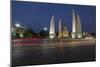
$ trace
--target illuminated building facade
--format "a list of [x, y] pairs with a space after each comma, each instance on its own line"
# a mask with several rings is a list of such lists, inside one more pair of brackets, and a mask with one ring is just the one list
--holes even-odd
[[12, 35], [12, 37], [17, 37], [20, 38], [18, 37], [23, 38], [24, 37], [24, 33], [26, 29], [25, 27], [17, 27], [13, 26], [11, 29]]

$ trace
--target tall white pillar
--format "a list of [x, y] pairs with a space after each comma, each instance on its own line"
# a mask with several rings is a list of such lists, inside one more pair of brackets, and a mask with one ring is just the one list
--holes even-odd
[[82, 38], [82, 31], [80, 19], [79, 15], [75, 15], [74, 11], [73, 10], [73, 14], [72, 25], [72, 38]]
[[73, 9], [73, 13], [72, 24], [72, 35], [71, 33], [73, 39], [74, 38], [76, 37], [75, 33], [76, 35], [76, 20], [74, 11]]
[[49, 38], [53, 39], [51, 38], [55, 38], [55, 27], [54, 20], [54, 16], [52, 16], [51, 19], [50, 24], [49, 37]]
[[78, 33], [77, 34], [78, 38], [82, 38], [82, 30], [81, 23], [79, 15], [77, 15], [77, 25]]
[[62, 33], [61, 28], [62, 30], [61, 25], [61, 19], [59, 19], [58, 31], [58, 38], [61, 38], [62, 37]]

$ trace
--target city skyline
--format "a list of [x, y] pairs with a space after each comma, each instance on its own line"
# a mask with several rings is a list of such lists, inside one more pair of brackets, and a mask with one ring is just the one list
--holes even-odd
[[82, 25], [82, 31], [85, 32], [95, 32], [96, 20], [96, 14], [95, 16], [96, 9], [95, 11], [96, 7], [94, 6], [88, 6], [84, 5], [84, 6], [79, 5], [75, 5], [59, 4], [54, 4], [46, 3], [30, 2], [13, 1], [12, 4], [13, 8], [12, 6], [12, 24], [14, 24], [18, 23], [26, 27], [28, 27], [33, 28], [31, 29], [37, 32], [41, 30], [46, 27], [48, 32], [49, 30], [49, 26], [52, 14], [54, 16], [55, 16], [54, 20], [56, 32], [58, 32], [58, 28], [57, 30], [58, 26], [59, 19], [60, 17], [62, 21], [62, 25], [66, 25], [68, 27], [68, 31], [71, 32], [73, 31], [71, 29], [72, 25], [72, 11], [74, 10], [76, 14], [77, 14], [81, 17], [80, 18]]

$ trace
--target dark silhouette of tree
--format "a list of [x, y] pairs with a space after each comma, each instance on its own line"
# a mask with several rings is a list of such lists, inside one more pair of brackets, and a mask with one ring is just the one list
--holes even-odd
[[28, 37], [36, 37], [36, 33], [30, 28], [29, 28], [25, 30], [24, 36], [25, 38]]
[[41, 30], [39, 33], [40, 37], [43, 38], [47, 38], [49, 35], [48, 31]]
[[19, 35], [19, 33], [12, 33], [12, 37], [13, 39], [16, 38], [20, 38]]
[[96, 37], [96, 33], [92, 33], [90, 34], [94, 37]]

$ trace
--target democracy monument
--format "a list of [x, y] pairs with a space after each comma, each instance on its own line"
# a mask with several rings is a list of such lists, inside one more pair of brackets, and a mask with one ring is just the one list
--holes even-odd
[[[72, 28], [71, 37], [74, 38], [82, 38], [82, 30], [80, 18], [78, 14], [76, 15], [74, 11], [73, 11], [72, 24]], [[67, 26], [64, 26], [62, 31], [62, 27], [61, 18], [59, 19], [58, 30], [58, 38], [67, 37], [69, 37], [68, 32]], [[55, 38], [56, 37], [55, 32], [55, 27], [54, 20], [54, 16], [52, 16], [51, 19], [50, 24], [49, 37], [51, 39]]]

